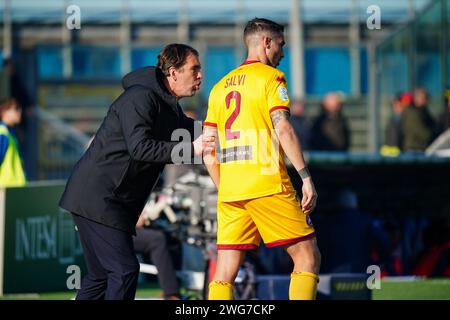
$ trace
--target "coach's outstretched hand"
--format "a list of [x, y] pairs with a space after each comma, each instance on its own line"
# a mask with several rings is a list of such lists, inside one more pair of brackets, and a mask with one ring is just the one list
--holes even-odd
[[194, 151], [194, 152], [196, 156], [200, 156], [204, 153], [208, 154], [212, 152], [215, 148], [215, 137], [213, 136], [204, 136], [202, 133], [197, 139], [193, 141]]
[[305, 214], [311, 214], [314, 209], [315, 208], [318, 195], [315, 189], [314, 184], [311, 177], [310, 177], [303, 180], [302, 193], [302, 198], [301, 203], [302, 209]]

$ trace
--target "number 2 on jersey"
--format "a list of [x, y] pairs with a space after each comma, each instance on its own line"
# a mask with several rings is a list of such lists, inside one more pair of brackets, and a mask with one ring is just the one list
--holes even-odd
[[225, 124], [226, 140], [240, 139], [240, 131], [231, 131], [231, 127], [234, 122], [239, 114], [240, 113], [241, 101], [241, 96], [239, 92], [237, 91], [232, 91], [227, 94], [227, 95], [225, 99], [226, 104], [226, 108], [229, 109], [230, 108], [231, 100], [234, 99], [235, 101], [235, 108], [230, 116], [227, 120]]

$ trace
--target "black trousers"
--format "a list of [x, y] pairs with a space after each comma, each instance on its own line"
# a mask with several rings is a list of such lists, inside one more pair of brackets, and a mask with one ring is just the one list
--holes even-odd
[[165, 297], [174, 296], [179, 296], [179, 286], [175, 271], [168, 247], [165, 235], [163, 231], [149, 228], [136, 228], [136, 237], [134, 237], [134, 247], [136, 252], [143, 254], [145, 258], [150, 259], [155, 266], [158, 272], [157, 276], [159, 284], [163, 292]]
[[76, 300], [133, 300], [135, 297], [139, 272], [139, 264], [133, 248], [133, 243], [132, 234], [110, 227], [98, 223], [75, 214], [72, 215], [78, 230], [88, 272], [81, 284], [81, 289], [77, 292]]

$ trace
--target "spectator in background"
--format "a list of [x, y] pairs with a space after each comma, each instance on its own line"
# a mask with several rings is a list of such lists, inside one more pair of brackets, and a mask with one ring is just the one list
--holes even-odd
[[146, 262], [151, 261], [155, 266], [157, 270], [157, 276], [159, 284], [163, 292], [164, 299], [169, 300], [176, 300], [181, 299], [179, 284], [176, 277], [176, 273], [170, 253], [164, 231], [157, 229], [145, 227], [145, 221], [142, 215], [141, 215], [136, 225], [136, 235], [133, 239], [134, 248], [137, 253], [143, 254]]
[[441, 217], [439, 218], [435, 218], [427, 227], [423, 232], [424, 244], [424, 249], [420, 256], [420, 258], [411, 273], [418, 276], [435, 277], [450, 277], [450, 219], [447, 217]]
[[428, 220], [424, 217], [416, 217], [408, 215], [404, 216], [400, 216], [397, 214], [390, 214], [385, 219], [385, 228], [389, 235], [391, 246], [391, 254], [393, 265], [393, 270], [387, 274], [390, 275], [400, 276], [411, 274], [411, 270], [417, 259], [418, 253], [422, 251], [424, 246], [423, 239], [423, 230], [428, 226]]
[[402, 124], [403, 146], [403, 151], [416, 151], [423, 152], [433, 140], [435, 136], [435, 122], [428, 109], [429, 97], [428, 92], [423, 88], [416, 88], [414, 91], [414, 100], [413, 104], [406, 108], [402, 115]]
[[312, 126], [312, 134], [310, 148], [312, 150], [337, 151], [348, 151], [350, 144], [350, 140], [348, 124], [346, 119], [342, 113], [342, 104], [340, 94], [332, 92], [326, 95], [321, 105], [321, 113], [315, 120]]
[[440, 134], [444, 132], [448, 129], [450, 128], [450, 89], [447, 89], [445, 93], [445, 98], [444, 111], [439, 115], [438, 122], [438, 134]]
[[305, 114], [305, 102], [300, 100], [292, 100], [290, 110], [291, 115], [290, 120], [296, 134], [300, 141], [303, 150], [309, 149], [309, 144], [311, 125], [307, 118]]
[[22, 114], [21, 108], [15, 99], [11, 98], [6, 98], [0, 102], [0, 120], [1, 118], [0, 127], [0, 187], [20, 186], [25, 185], [26, 181], [24, 170], [20, 156], [18, 144], [16, 136], [12, 127], [19, 124], [21, 120]]
[[[318, 245], [324, 257], [321, 268], [321, 273], [366, 273], [368, 266], [375, 263], [381, 266], [382, 270], [391, 270], [391, 262], [390, 257], [391, 251], [389, 237], [379, 221], [360, 211], [358, 207], [358, 200], [356, 194], [350, 190], [346, 189], [338, 192], [336, 199], [336, 209], [323, 216], [316, 216], [315, 226], [320, 237], [318, 241]], [[378, 261], [374, 261], [370, 258], [374, 247], [376, 251]]]
[[431, 221], [427, 215], [421, 216], [408, 216], [403, 219], [401, 244], [401, 257], [403, 268], [404, 274], [410, 274], [413, 267], [416, 263], [420, 253], [425, 249], [425, 241], [424, 237], [425, 233], [429, 226]]
[[405, 109], [413, 103], [413, 96], [410, 92], [406, 92], [400, 94], [395, 97], [391, 104], [392, 110], [392, 115], [386, 128], [385, 137], [385, 143], [382, 147], [381, 152], [383, 155], [390, 156], [396, 156], [400, 154], [402, 147], [403, 142], [402, 125], [401, 118], [402, 120], [402, 114]]
[[32, 115], [32, 110], [31, 108], [33, 103], [31, 98], [19, 76], [18, 71], [17, 73], [16, 62], [11, 57], [4, 59], [3, 66], [9, 79], [9, 90], [11, 98], [15, 99], [18, 105], [23, 109], [21, 121], [16, 128], [17, 138], [21, 147], [24, 148], [26, 144], [26, 129]]
[[408, 264], [405, 265], [406, 258], [404, 243], [404, 230], [402, 221], [400, 221], [399, 217], [390, 215], [384, 219], [384, 228], [385, 228], [389, 238], [390, 248], [390, 256], [392, 260], [392, 268], [387, 272], [383, 272], [383, 275], [394, 276], [401, 276], [406, 274], [404, 270], [408, 269]]

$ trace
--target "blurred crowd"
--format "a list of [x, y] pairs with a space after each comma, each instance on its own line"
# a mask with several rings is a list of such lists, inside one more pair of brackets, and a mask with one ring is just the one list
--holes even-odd
[[391, 103], [392, 113], [391, 117], [386, 128], [384, 145], [382, 146], [381, 153], [387, 155], [397, 155], [402, 152], [424, 152], [436, 138], [450, 127], [450, 103], [449, 98], [450, 94], [450, 90], [447, 90], [444, 96], [444, 109], [439, 115], [437, 119], [433, 117], [429, 110], [429, 103], [430, 97], [428, 91], [424, 88], [417, 88], [410, 92], [403, 92], [398, 94]]
[[[396, 95], [391, 104], [392, 112], [384, 133], [384, 140], [380, 150], [381, 154], [389, 156], [396, 156], [402, 153], [423, 153], [438, 136], [450, 128], [450, 89], [445, 92], [444, 108], [437, 118], [434, 118], [429, 109], [429, 103], [430, 97], [428, 91], [424, 88], [417, 88], [410, 92], [403, 92]], [[349, 127], [349, 119], [343, 111], [343, 96], [335, 91], [325, 94], [320, 104], [320, 109], [318, 115], [310, 120], [306, 113], [306, 101], [297, 100], [291, 101], [291, 120], [304, 150], [319, 151], [349, 151], [351, 143], [351, 131]]]
[[291, 102], [291, 122], [300, 140], [303, 150], [334, 151], [348, 151], [350, 146], [350, 132], [347, 119], [342, 111], [343, 104], [341, 94], [334, 92], [330, 92], [325, 95], [320, 105], [320, 110], [318, 116], [311, 121], [306, 115], [305, 110], [305, 101], [295, 100]]

